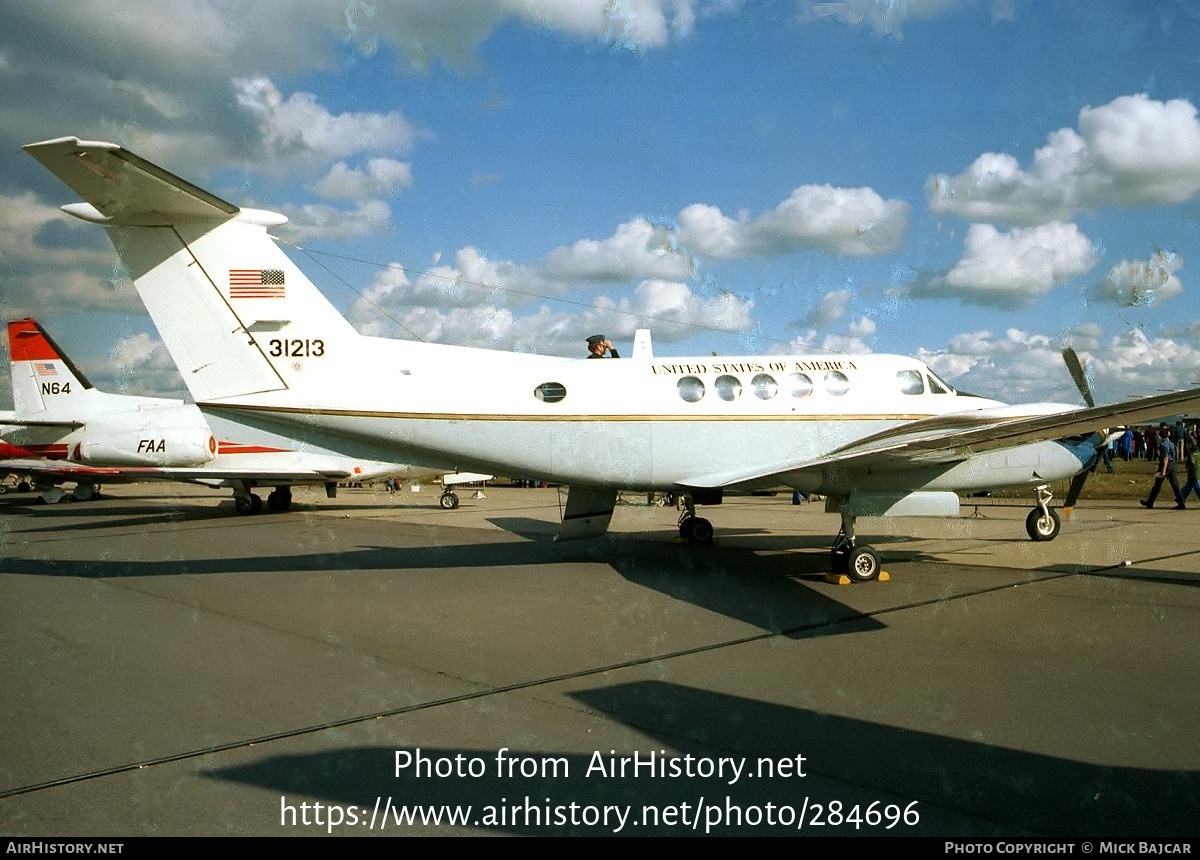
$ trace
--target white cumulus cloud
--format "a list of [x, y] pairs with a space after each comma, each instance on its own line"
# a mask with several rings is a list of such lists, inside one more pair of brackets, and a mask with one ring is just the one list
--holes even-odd
[[375, 197], [388, 197], [396, 195], [401, 189], [412, 187], [412, 169], [410, 163], [380, 157], [369, 159], [363, 167], [353, 168], [344, 161], [336, 162], [326, 176], [313, 186], [313, 190], [326, 199], [353, 200]]
[[797, 188], [773, 210], [752, 221], [744, 212], [735, 220], [708, 204], [693, 204], [680, 212], [678, 218], [679, 245], [702, 255], [721, 258], [788, 253], [803, 248], [816, 248], [845, 256], [860, 257], [884, 253], [898, 247], [907, 228], [909, 205], [901, 200], [885, 200], [871, 188], [839, 188], [828, 185], [808, 185]]
[[416, 140], [422, 133], [398, 111], [332, 113], [318, 102], [314, 93], [297, 92], [285, 97], [268, 77], [236, 78], [233, 82], [238, 104], [257, 117], [264, 144], [276, 155], [306, 158], [340, 158], [364, 152], [385, 153], [405, 153], [411, 150]]
[[302, 243], [317, 240], [337, 240], [357, 238], [382, 232], [392, 228], [392, 213], [386, 201], [371, 199], [356, 202], [354, 209], [341, 209], [323, 204], [308, 204], [297, 207], [291, 206], [279, 207], [282, 213], [288, 217], [288, 222], [273, 231], [293, 241]]
[[670, 231], [665, 226], [655, 225], [643, 217], [618, 225], [614, 235], [602, 240], [582, 239], [567, 247], [559, 247], [549, 253], [541, 267], [547, 276], [567, 280], [602, 281], [626, 281], [641, 278], [655, 278], [676, 279], [689, 277], [692, 273], [692, 259], [676, 248]]
[[1010, 154], [985, 153], [963, 172], [954, 176], [939, 174], [927, 180], [929, 207], [934, 213], [958, 215], [973, 221], [997, 221], [1012, 224], [1033, 225], [1069, 218], [1074, 212], [1109, 206], [1165, 205], [1186, 201], [1200, 193], [1200, 127], [1195, 106], [1186, 100], [1156, 101], [1143, 94], [1119, 97], [1107, 105], [1081, 109], [1078, 130], [1066, 128], [1054, 131], [1026, 170]]
[[1029, 305], [1058, 285], [1093, 268], [1100, 259], [1097, 250], [1074, 224], [1055, 222], [1032, 228], [1016, 228], [1006, 233], [989, 224], [972, 224], [965, 239], [963, 256], [945, 274], [920, 281], [908, 289], [909, 295], [929, 297], [950, 295], [971, 303], [1011, 308]]

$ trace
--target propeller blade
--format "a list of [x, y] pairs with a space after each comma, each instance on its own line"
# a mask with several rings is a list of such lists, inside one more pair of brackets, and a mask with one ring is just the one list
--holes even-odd
[[1086, 469], [1075, 476], [1072, 480], [1067, 493], [1062, 509], [1064, 516], [1069, 519], [1071, 512], [1082, 492], [1085, 483], [1090, 472]]
[[1083, 366], [1073, 348], [1067, 347], [1061, 353], [1072, 379], [1080, 392], [1088, 408], [1095, 407], [1095, 401]]

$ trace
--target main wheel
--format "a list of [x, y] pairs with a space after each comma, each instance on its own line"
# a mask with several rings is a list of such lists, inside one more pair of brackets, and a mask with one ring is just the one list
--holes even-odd
[[288, 510], [292, 502], [292, 495], [290, 491], [277, 489], [269, 494], [267, 498], [267, 505], [268, 509], [274, 512], [280, 512]]
[[235, 508], [238, 513], [243, 515], [256, 514], [261, 512], [263, 504], [262, 498], [256, 494], [250, 494], [249, 496], [241, 497], [243, 496], [235, 497]]
[[77, 501], [91, 501], [99, 496], [98, 487], [90, 484], [77, 484], [72, 492], [72, 498]]
[[460, 501], [458, 496], [454, 493], [446, 490], [441, 496], [439, 502], [440, 505], [443, 509], [450, 510], [456, 509], [459, 505]]
[[1047, 513], [1043, 514], [1040, 506], [1032, 509], [1026, 519], [1026, 529], [1031, 539], [1038, 542], [1053, 540], [1059, 533], [1061, 526], [1060, 518], [1054, 509], [1047, 508]]
[[847, 558], [847, 567], [846, 574], [852, 581], [859, 582], [875, 581], [881, 572], [881, 561], [877, 552], [870, 546], [862, 545], [851, 550]]
[[703, 544], [712, 543], [714, 532], [711, 522], [704, 518], [694, 517], [690, 519], [690, 529], [687, 539], [692, 543], [698, 543]]

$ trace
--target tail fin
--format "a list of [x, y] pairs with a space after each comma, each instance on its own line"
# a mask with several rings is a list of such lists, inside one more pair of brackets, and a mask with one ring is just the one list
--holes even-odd
[[183, 378], [196, 402], [210, 402], [273, 391], [301, 388], [322, 371], [321, 357], [341, 353], [358, 334], [268, 236], [267, 229], [287, 221], [283, 216], [259, 210], [240, 209], [116, 145], [69, 137], [27, 145], [23, 148], [87, 201], [62, 207], [67, 213], [105, 227]]
[[18, 419], [51, 418], [81, 411], [79, 407], [97, 394], [88, 379], [60, 349], [36, 321], [31, 318], [7, 323], [7, 328], [15, 414]]

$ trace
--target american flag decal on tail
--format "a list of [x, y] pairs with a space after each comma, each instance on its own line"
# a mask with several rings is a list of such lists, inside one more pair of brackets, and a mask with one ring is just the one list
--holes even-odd
[[230, 269], [229, 274], [229, 294], [231, 299], [242, 299], [257, 298], [261, 299], [280, 298], [285, 297], [285, 286], [284, 271], [276, 269]]

